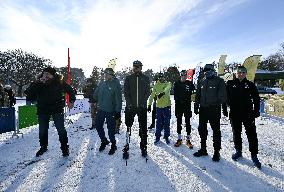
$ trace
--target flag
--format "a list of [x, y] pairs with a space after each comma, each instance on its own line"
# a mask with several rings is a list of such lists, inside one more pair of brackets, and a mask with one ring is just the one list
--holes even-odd
[[251, 56], [247, 58], [246, 59], [243, 64], [244, 68], [245, 66], [247, 70], [247, 76], [246, 78], [251, 81], [254, 81], [255, 75], [257, 68], [258, 64], [260, 60], [261, 55], [254, 55], [252, 56]]
[[[70, 69], [70, 60], [69, 51], [69, 47], [68, 50], [68, 57], [67, 72], [67, 84], [71, 85], [70, 84], [71, 80]], [[69, 104], [69, 94], [66, 93], [66, 102], [68, 106]]]
[[187, 78], [190, 82], [191, 81], [193, 80], [193, 76], [195, 72], [195, 69], [189, 69], [187, 72]]
[[221, 55], [218, 63], [218, 75], [224, 74], [225, 70], [225, 62], [227, 55]]
[[111, 59], [108, 64], [108, 68], [111, 68], [115, 71], [116, 62], [117, 58], [113, 58], [115, 59]]
[[195, 72], [193, 76], [193, 83], [196, 84], [197, 84], [198, 78], [200, 74], [201, 68], [200, 63], [198, 63], [195, 69]]

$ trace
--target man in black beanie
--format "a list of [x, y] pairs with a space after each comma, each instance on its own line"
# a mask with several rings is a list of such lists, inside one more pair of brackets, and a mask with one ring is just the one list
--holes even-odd
[[69, 156], [69, 150], [68, 139], [66, 130], [64, 126], [64, 117], [65, 97], [65, 93], [68, 93], [70, 97], [69, 98], [70, 101], [68, 107], [73, 108], [75, 100], [76, 100], [75, 95], [73, 88], [64, 81], [62, 76], [56, 73], [55, 69], [51, 67], [47, 67], [43, 69], [41, 76], [26, 89], [24, 93], [28, 96], [34, 94], [37, 102], [37, 110], [39, 126], [39, 141], [41, 146], [39, 150], [36, 154], [37, 157], [41, 155], [47, 151], [48, 143], [48, 135], [49, 121], [51, 116], [59, 135], [59, 140], [61, 144], [62, 156]]
[[[196, 96], [196, 100], [194, 106], [194, 113], [199, 115], [199, 124], [198, 129], [201, 140], [201, 149], [193, 154], [195, 157], [199, 157], [208, 155], [206, 147], [206, 142], [208, 133], [207, 126], [208, 120], [213, 131], [213, 140], [214, 154], [212, 160], [216, 162], [220, 160], [221, 138], [220, 124], [221, 112], [221, 105], [226, 103], [226, 88], [224, 80], [217, 76], [212, 64], [206, 64], [203, 70], [204, 78], [200, 80], [197, 86]], [[226, 111], [223, 111], [224, 116]]]

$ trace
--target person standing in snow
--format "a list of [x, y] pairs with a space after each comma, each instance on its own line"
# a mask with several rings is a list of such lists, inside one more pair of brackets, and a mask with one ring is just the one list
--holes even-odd
[[175, 82], [173, 90], [174, 90], [175, 108], [175, 113], [177, 120], [177, 127], [178, 139], [174, 146], [179, 147], [182, 143], [182, 137], [181, 133], [182, 127], [182, 118], [184, 114], [185, 119], [187, 136], [186, 139], [187, 139], [186, 144], [190, 149], [194, 148], [190, 140], [191, 127], [190, 120], [191, 116], [192, 118], [191, 103], [191, 97], [192, 93], [195, 89], [193, 82], [186, 79], [187, 77], [187, 72], [186, 70], [182, 70], [180, 74], [181, 74], [180, 80]]
[[9, 107], [13, 107], [16, 103], [15, 93], [14, 92], [11, 86], [9, 85], [5, 85], [4, 90], [8, 95], [9, 97]]
[[234, 143], [236, 151], [232, 156], [232, 159], [236, 161], [242, 156], [242, 140], [241, 136], [242, 132], [242, 124], [244, 125], [248, 139], [249, 145], [249, 151], [251, 152], [251, 156], [252, 160], [256, 167], [261, 168], [261, 164], [259, 161], [257, 156], [258, 152], [258, 142], [256, 130], [255, 119], [261, 115], [259, 111], [260, 107], [260, 99], [258, 91], [254, 83], [246, 79], [247, 69], [243, 66], [239, 66], [237, 69], [236, 79], [227, 81], [227, 86], [228, 104], [230, 108], [230, 116], [231, 124], [233, 132]]
[[[96, 125], [96, 129], [101, 140], [101, 144], [98, 151], [103, 151], [107, 145], [111, 142], [111, 146], [110, 150], [108, 154], [113, 155], [117, 149], [115, 135], [115, 119], [117, 119], [119, 115], [121, 117], [122, 99], [121, 86], [119, 82], [115, 77], [115, 74], [112, 68], [106, 68], [104, 71], [105, 80], [100, 82], [93, 95], [94, 102], [96, 103], [97, 109], [95, 124]], [[105, 132], [103, 127], [105, 119], [107, 124], [108, 134], [110, 141], [108, 141], [105, 135]]]
[[221, 105], [226, 102], [226, 89], [224, 80], [217, 76], [212, 64], [206, 64], [203, 70], [204, 78], [200, 80], [197, 86], [196, 96], [196, 100], [194, 106], [194, 113], [199, 115], [199, 124], [198, 129], [201, 140], [201, 149], [193, 154], [195, 157], [206, 156], [208, 155], [206, 147], [206, 142], [208, 133], [207, 126], [208, 120], [213, 131], [213, 140], [214, 154], [212, 160], [215, 161], [219, 161], [220, 159], [221, 139], [220, 123], [221, 113]]
[[69, 100], [70, 102], [68, 106], [70, 109], [74, 107], [74, 103], [76, 99], [75, 94], [73, 88], [64, 81], [63, 80], [63, 76], [57, 74], [55, 69], [51, 67], [48, 67], [43, 70], [41, 77], [36, 81], [31, 84], [24, 92], [27, 95], [36, 95], [37, 106], [37, 110], [39, 126], [39, 135], [40, 149], [37, 151], [36, 156], [39, 156], [43, 154], [47, 151], [48, 143], [48, 135], [49, 121], [51, 116], [59, 135], [59, 140], [61, 144], [62, 156], [69, 156], [69, 151], [68, 138], [66, 130], [64, 126], [64, 117], [65, 97], [65, 93], [69, 93]]
[[139, 126], [140, 145], [141, 153], [143, 157], [147, 157], [147, 101], [150, 94], [150, 82], [148, 77], [142, 73], [142, 62], [137, 60], [133, 62], [133, 70], [132, 68], [133, 74], [126, 76], [124, 84], [124, 96], [126, 101], [125, 116], [125, 124], [130, 130], [132, 126], [134, 121], [134, 117], [137, 115], [138, 116]]
[[156, 106], [157, 107], [156, 111], [157, 119], [156, 132], [155, 134], [156, 138], [154, 144], [158, 144], [160, 142], [161, 132], [163, 128], [164, 130], [164, 138], [167, 144], [170, 144], [169, 135], [170, 137], [170, 129], [171, 109], [170, 93], [171, 87], [171, 83], [166, 81], [165, 77], [163, 73], [159, 73], [158, 80], [156, 84], [154, 85], [153, 90], [149, 99], [148, 108], [148, 112], [151, 112], [151, 107], [154, 97], [157, 97]]

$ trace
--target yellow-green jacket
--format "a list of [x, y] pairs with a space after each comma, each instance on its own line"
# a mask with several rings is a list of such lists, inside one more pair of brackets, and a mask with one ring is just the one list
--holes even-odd
[[[159, 108], [163, 108], [171, 106], [170, 93], [171, 88], [171, 84], [170, 82], [166, 82], [160, 83], [162, 82], [158, 81], [157, 82], [154, 86], [151, 94], [149, 100], [148, 105], [152, 105], [153, 100], [156, 95], [157, 99], [156, 107], [157, 106]], [[161, 93], [165, 92], [163, 93], [166, 93], [160, 98], [157, 97], [160, 93]]]

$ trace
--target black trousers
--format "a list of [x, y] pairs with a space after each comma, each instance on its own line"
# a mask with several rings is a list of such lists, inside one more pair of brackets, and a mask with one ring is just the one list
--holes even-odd
[[40, 114], [38, 115], [39, 129], [39, 139], [41, 147], [47, 147], [48, 145], [48, 134], [49, 122], [51, 115], [53, 120], [59, 136], [59, 140], [61, 144], [61, 147], [67, 147], [68, 141], [67, 133], [65, 128], [64, 125], [64, 114], [62, 113], [58, 113], [60, 114], [45, 115], [47, 114]]
[[215, 106], [204, 107], [200, 107], [199, 116], [199, 125], [198, 129], [201, 140], [201, 149], [206, 149], [206, 142], [208, 133], [207, 126], [208, 120], [213, 131], [213, 144], [214, 150], [220, 150], [221, 148], [221, 135], [220, 126], [221, 110], [221, 106], [219, 105], [213, 105]]
[[153, 104], [152, 117], [152, 125], [155, 126], [156, 116], [156, 102], [155, 100]]
[[125, 122], [126, 126], [131, 128], [133, 124], [134, 120], [134, 118], [137, 114], [138, 118], [139, 126], [139, 135], [141, 139], [140, 145], [140, 149], [142, 150], [146, 150], [147, 148], [147, 108], [141, 108], [143, 107], [136, 108], [132, 108], [126, 107], [125, 112]]
[[185, 105], [176, 103], [175, 108], [175, 115], [177, 119], [177, 133], [180, 134], [181, 134], [182, 126], [182, 118], [184, 115], [186, 125], [186, 129], [187, 135], [190, 135], [191, 131], [191, 129], [190, 118], [192, 117], [191, 106], [192, 105], [186, 106]]
[[251, 155], [255, 155], [258, 154], [258, 140], [256, 130], [255, 122], [255, 118], [251, 117], [237, 117], [231, 116], [231, 123], [233, 132], [233, 136], [235, 148], [238, 151], [242, 151], [242, 136], [241, 138], [242, 131], [242, 124], [244, 125], [247, 137], [249, 144], [249, 150], [251, 153]]

